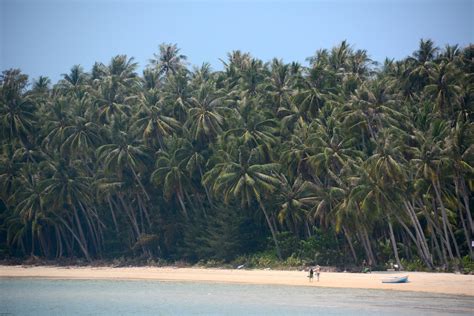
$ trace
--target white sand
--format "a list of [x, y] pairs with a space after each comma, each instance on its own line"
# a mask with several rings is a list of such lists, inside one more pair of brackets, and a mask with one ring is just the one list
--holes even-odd
[[[166, 267], [162, 268], [150, 267], [133, 267], [123, 268], [101, 267], [64, 267], [42, 266], [0, 266], [0, 278], [23, 277], [64, 279], [129, 279], [175, 281], [195, 281], [218, 282], [252, 284], [269, 284], [322, 287], [376, 289], [426, 292], [474, 296], [474, 276], [445, 273], [403, 272], [361, 274], [363, 273], [321, 273], [320, 282], [314, 280], [311, 284], [307, 277], [308, 273], [303, 271], [255, 270], [210, 269], [192, 268], [180, 268]], [[391, 276], [400, 276], [409, 274], [409, 283], [401, 284], [387, 284], [380, 282], [383, 278]]]

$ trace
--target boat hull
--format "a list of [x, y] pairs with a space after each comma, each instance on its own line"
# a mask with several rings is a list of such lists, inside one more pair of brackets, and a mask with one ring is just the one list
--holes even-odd
[[406, 283], [408, 280], [408, 276], [404, 276], [400, 277], [394, 277], [383, 279], [382, 278], [382, 283]]

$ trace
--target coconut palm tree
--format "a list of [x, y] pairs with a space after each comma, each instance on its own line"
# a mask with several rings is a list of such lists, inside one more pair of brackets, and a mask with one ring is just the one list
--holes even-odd
[[123, 177], [124, 173], [129, 172], [132, 174], [134, 179], [139, 186], [146, 199], [149, 200], [149, 195], [145, 187], [142, 182], [143, 175], [140, 174], [144, 169], [145, 162], [148, 158], [146, 147], [133, 137], [131, 132], [114, 129], [113, 142], [108, 144], [103, 145], [97, 148], [97, 156], [99, 160], [103, 162], [105, 172], [115, 173], [119, 175], [119, 179]]
[[233, 200], [239, 201], [241, 205], [250, 207], [254, 201], [257, 202], [265, 217], [265, 219], [272, 235], [278, 257], [282, 259], [281, 253], [276, 234], [276, 228], [273, 224], [264, 202], [265, 194], [275, 191], [280, 182], [276, 174], [279, 165], [275, 163], [261, 164], [254, 163], [255, 152], [249, 152], [245, 150], [239, 150], [238, 159], [224, 162], [215, 166], [218, 171], [218, 177], [214, 177], [215, 173], [212, 169], [204, 176], [204, 185], [212, 184], [212, 189], [215, 194], [222, 194], [223, 199], [226, 204]]
[[185, 62], [187, 58], [184, 54], [180, 54], [180, 50], [177, 46], [177, 44], [172, 44], [162, 43], [159, 47], [159, 54], [154, 54], [154, 58], [150, 59], [151, 67], [156, 69], [156, 70], [160, 76], [168, 76], [168, 74], [175, 74], [181, 69], [185, 66]]
[[316, 190], [317, 192], [317, 187], [312, 183], [308, 181], [304, 181], [300, 174], [294, 181], [290, 182], [285, 176], [281, 176], [281, 187], [278, 200], [279, 209], [278, 214], [278, 219], [281, 224], [286, 223], [287, 227], [295, 233], [299, 238], [302, 224], [306, 224], [307, 234], [310, 235], [308, 222], [309, 210], [314, 207], [317, 201]]
[[169, 136], [178, 131], [181, 127], [180, 123], [175, 119], [173, 117], [167, 116], [163, 108], [163, 100], [159, 95], [158, 90], [149, 90], [149, 91], [141, 95], [140, 101], [141, 107], [140, 111], [137, 114], [133, 125], [136, 126], [146, 143], [152, 146], [158, 144], [161, 149], [165, 149], [164, 139]]
[[225, 102], [225, 96], [221, 95], [215, 88], [214, 84], [208, 83], [203, 85], [196, 91], [196, 95], [191, 97], [189, 101], [191, 107], [188, 112], [188, 119], [185, 126], [189, 128], [191, 134], [194, 140], [198, 140], [202, 142], [209, 141], [215, 138], [218, 134], [222, 132], [224, 125], [224, 116], [222, 112], [226, 110], [224, 106]]
[[187, 183], [188, 175], [182, 164], [176, 157], [176, 152], [172, 155], [165, 152], [159, 152], [156, 162], [156, 167], [151, 176], [151, 181], [156, 185], [162, 187], [164, 196], [168, 200], [175, 196], [181, 208], [183, 214], [186, 219], [190, 216], [185, 204], [185, 192]]
[[24, 96], [24, 89], [28, 80], [26, 75], [21, 74], [20, 70], [14, 69], [2, 71], [0, 78], [0, 125], [3, 137], [7, 138], [11, 144], [15, 138], [24, 144], [28, 142], [28, 138], [31, 134], [35, 126], [36, 120], [34, 113], [36, 107], [34, 105], [28, 96]]

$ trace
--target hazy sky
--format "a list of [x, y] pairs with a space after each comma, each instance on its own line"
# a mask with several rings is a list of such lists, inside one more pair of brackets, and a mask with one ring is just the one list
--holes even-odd
[[254, 56], [267, 61], [274, 57], [282, 58], [285, 62], [296, 61], [303, 62], [318, 49], [331, 47], [346, 39], [356, 48], [367, 49], [370, 57], [381, 62], [385, 57], [402, 58], [410, 54], [417, 48], [420, 38], [432, 38], [438, 46], [457, 43], [464, 46], [474, 42], [474, 0], [386, 0], [284, 1], [259, 0], [255, 1], [199, 1], [63, 0], [0, 0], [0, 69], [19, 68], [33, 78], [43, 75], [49, 76], [55, 82], [75, 64], [80, 64], [88, 71], [96, 60], [105, 63], [118, 53], [135, 57], [142, 70], [162, 42], [176, 43], [194, 66], [208, 61], [216, 70], [221, 68], [220, 58], [225, 59], [227, 52], [238, 49], [249, 52]]

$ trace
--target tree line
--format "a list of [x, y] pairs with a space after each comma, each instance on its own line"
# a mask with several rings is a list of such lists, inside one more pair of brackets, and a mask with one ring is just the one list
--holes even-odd
[[54, 85], [47, 77], [39, 77], [30, 84], [27, 76], [17, 69], [5, 70], [0, 77], [0, 122], [1, 126], [0, 175], [0, 257], [83, 258], [88, 261], [124, 257], [160, 258], [166, 260], [218, 260], [229, 262], [240, 256], [266, 253], [280, 261], [295, 258], [335, 265], [357, 264], [365, 259], [378, 266], [390, 261], [401, 265], [414, 260], [429, 269], [459, 265], [463, 257], [471, 259], [474, 228], [471, 210], [474, 186], [473, 71], [474, 46], [437, 48], [431, 40], [421, 40], [419, 47], [412, 55], [401, 60], [386, 59], [381, 65], [372, 61], [365, 50], [355, 49], [345, 41], [330, 50], [321, 49], [308, 59], [308, 66], [275, 59], [267, 63], [239, 50], [229, 53], [221, 71], [213, 71], [208, 63], [190, 70], [186, 58], [175, 44], [163, 44], [140, 76], [133, 58], [118, 54], [107, 64], [95, 63], [89, 73], [77, 64]]

